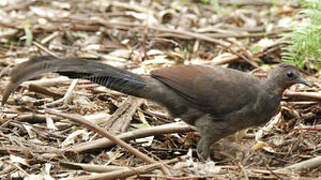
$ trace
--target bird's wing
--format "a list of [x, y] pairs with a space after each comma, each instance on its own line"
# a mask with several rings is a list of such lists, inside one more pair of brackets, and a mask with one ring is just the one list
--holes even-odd
[[260, 81], [254, 77], [242, 72], [216, 66], [208, 66], [194, 65], [192, 66], [179, 66], [157, 70], [151, 72], [152, 77], [157, 79], [175, 91], [196, 108], [204, 112], [209, 113], [217, 117], [223, 116], [227, 114], [235, 112], [243, 108], [249, 104], [252, 104], [256, 102]]

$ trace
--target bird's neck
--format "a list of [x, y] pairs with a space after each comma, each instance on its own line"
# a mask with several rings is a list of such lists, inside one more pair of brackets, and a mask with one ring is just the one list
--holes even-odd
[[281, 97], [283, 93], [286, 88], [286, 87], [281, 86], [281, 83], [277, 82], [279, 81], [273, 78], [269, 78], [265, 80], [265, 83], [264, 81], [266, 91], [267, 91], [274, 95], [279, 96]]

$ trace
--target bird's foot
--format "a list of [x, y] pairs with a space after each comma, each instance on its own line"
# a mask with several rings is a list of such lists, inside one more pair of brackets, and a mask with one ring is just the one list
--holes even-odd
[[201, 161], [207, 161], [209, 159], [210, 155], [209, 145], [207, 141], [205, 139], [201, 139], [197, 146], [197, 152], [198, 156]]

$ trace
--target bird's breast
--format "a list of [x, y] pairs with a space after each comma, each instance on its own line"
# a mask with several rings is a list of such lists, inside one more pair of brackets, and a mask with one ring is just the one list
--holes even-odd
[[260, 100], [259, 105], [256, 109], [257, 109], [257, 119], [255, 122], [257, 123], [254, 125], [261, 125], [266, 123], [278, 112], [280, 104], [281, 97], [280, 96], [272, 95], [265, 95], [267, 96], [263, 96]]

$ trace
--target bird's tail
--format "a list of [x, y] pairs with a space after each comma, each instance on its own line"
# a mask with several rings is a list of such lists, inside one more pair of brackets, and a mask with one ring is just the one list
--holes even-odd
[[110, 89], [125, 93], [131, 95], [141, 97], [142, 91], [139, 91], [147, 85], [144, 78], [136, 74], [107, 65], [77, 58], [64, 58], [62, 59], [51, 56], [41, 56], [39, 57], [34, 57], [27, 61], [18, 65], [12, 70], [10, 75], [11, 79], [5, 90], [3, 94], [2, 100], [2, 104], [5, 104], [7, 100], [10, 95], [21, 83], [39, 75], [44, 73], [55, 72], [70, 78], [77, 78], [86, 79], [96, 83], [104, 86]]

